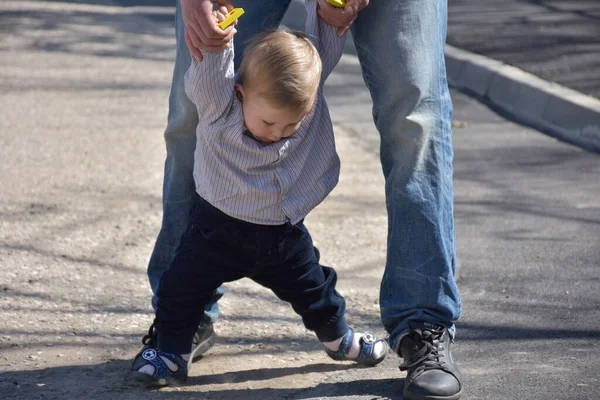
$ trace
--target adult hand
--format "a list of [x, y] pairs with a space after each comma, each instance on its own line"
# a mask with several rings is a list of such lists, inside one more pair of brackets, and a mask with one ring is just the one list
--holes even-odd
[[356, 19], [359, 12], [369, 4], [369, 0], [346, 0], [346, 4], [344, 8], [339, 8], [332, 5], [325, 0], [317, 0], [318, 4], [318, 12], [320, 17], [328, 24], [339, 28], [338, 31], [338, 36], [343, 36], [350, 28]]
[[[237, 31], [233, 25], [224, 30], [217, 25], [219, 21], [217, 16], [213, 10], [213, 2], [210, 0], [180, 0], [183, 20], [185, 25], [185, 39], [191, 53], [198, 61], [202, 61], [202, 55], [200, 50], [213, 51], [217, 51], [227, 47], [233, 36]], [[219, 10], [222, 14], [227, 14], [233, 7], [231, 0], [218, 0]]]

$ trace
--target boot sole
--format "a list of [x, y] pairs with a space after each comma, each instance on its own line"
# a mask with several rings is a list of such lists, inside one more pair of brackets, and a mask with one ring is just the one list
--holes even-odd
[[457, 394], [450, 396], [430, 396], [412, 395], [409, 393], [404, 392], [403, 395], [403, 399], [406, 400], [459, 400], [463, 392], [462, 390], [457, 393]]

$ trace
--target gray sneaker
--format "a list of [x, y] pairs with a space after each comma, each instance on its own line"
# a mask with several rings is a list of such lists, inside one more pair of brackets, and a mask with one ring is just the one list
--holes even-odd
[[[190, 360], [191, 362], [195, 362], [202, 358], [202, 355], [214, 345], [216, 341], [216, 336], [212, 323], [210, 325], [199, 327], [194, 335]], [[153, 323], [149, 329], [147, 334], [143, 337], [142, 341], [143, 345], [134, 358], [132, 364], [132, 370], [137, 371], [145, 362], [142, 356], [144, 352], [149, 349], [153, 349], [157, 350], [157, 338]]]
[[212, 324], [202, 327], [198, 327], [193, 339], [192, 345], [191, 358], [192, 362], [195, 362], [202, 358], [202, 355], [207, 351], [215, 344], [216, 340], [216, 334]]

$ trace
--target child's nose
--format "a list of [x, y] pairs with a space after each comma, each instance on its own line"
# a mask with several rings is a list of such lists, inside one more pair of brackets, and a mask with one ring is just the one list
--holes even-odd
[[283, 137], [284, 133], [283, 131], [278, 131], [280, 130], [271, 132], [270, 138], [275, 141], [279, 140]]

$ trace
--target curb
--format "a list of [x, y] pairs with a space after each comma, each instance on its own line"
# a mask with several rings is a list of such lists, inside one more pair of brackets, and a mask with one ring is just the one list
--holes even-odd
[[473, 94], [497, 110], [518, 121], [533, 127], [558, 139], [575, 145], [590, 151], [600, 153], [600, 100], [552, 82], [546, 81], [534, 75], [499, 61], [454, 47], [447, 44], [445, 53], [448, 82], [451, 87]]

